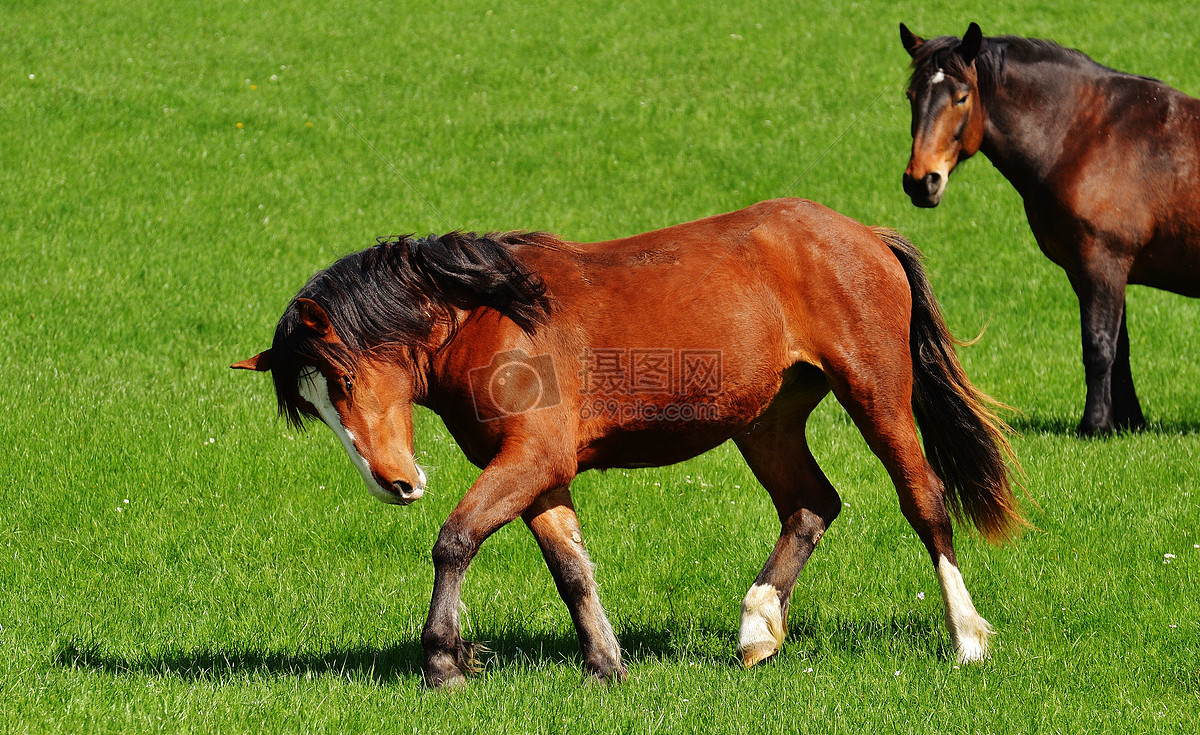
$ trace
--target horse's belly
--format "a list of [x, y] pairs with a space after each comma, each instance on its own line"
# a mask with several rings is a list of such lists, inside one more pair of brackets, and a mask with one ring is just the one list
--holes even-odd
[[701, 395], [667, 401], [597, 399], [583, 404], [580, 409], [581, 424], [592, 437], [578, 452], [579, 468], [642, 467], [670, 465], [701, 454], [719, 445], [741, 431], [769, 405], [772, 395], [732, 395], [725, 393], [711, 396]]
[[679, 433], [666, 430], [619, 431], [611, 433], [585, 447], [578, 456], [580, 470], [593, 469], [653, 467], [673, 464], [695, 457], [718, 446], [736, 433], [738, 428], [708, 427]]
[[1129, 283], [1148, 286], [1191, 297], [1200, 297], [1200, 231], [1188, 237], [1157, 241], [1145, 246], [1138, 254], [1130, 273]]

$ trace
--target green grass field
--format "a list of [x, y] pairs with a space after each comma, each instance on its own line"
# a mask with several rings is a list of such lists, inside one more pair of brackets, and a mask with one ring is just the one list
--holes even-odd
[[[913, 8], [885, 3], [579, 3], [522, 8], [476, 1], [345, 3], [321, 10], [273, 0], [2, 3], [0, 7], [0, 395], [4, 396], [0, 435], [0, 732], [993, 732], [1198, 732], [1200, 721], [1200, 301], [1137, 288], [1128, 295], [1134, 371], [1151, 430], [1094, 442], [1072, 436], [1084, 400], [1076, 304], [1063, 273], [1037, 252], [1016, 194], [982, 156], [958, 169], [938, 210], [914, 209], [899, 187], [910, 144], [898, 20], [924, 35], [962, 32], [973, 19], [987, 32], [1051, 37], [1117, 68], [1156, 76], [1193, 95], [1200, 94], [1200, 11], [1194, 2], [996, 2], [969, 16], [944, 1]], [[573, 628], [529, 532], [516, 524], [486, 542], [465, 585], [466, 633], [495, 649], [483, 673], [452, 695], [421, 690], [419, 633], [432, 585], [431, 547], [439, 526], [476, 475], [433, 414], [417, 413], [418, 459], [432, 470], [428, 496], [403, 510], [374, 501], [328, 430], [296, 433], [277, 420], [269, 380], [226, 367], [264, 348], [286, 303], [314, 271], [386, 234], [464, 229], [546, 229], [580, 241], [623, 236], [787, 194], [812, 198], [868, 223], [896, 226], [922, 248], [951, 327], [961, 336], [986, 335], [961, 357], [979, 387], [1025, 412], [1014, 418], [1035, 530], [1000, 548], [958, 529], [959, 562], [979, 610], [999, 631], [989, 663], [955, 667], [934, 573], [881, 467], [831, 398], [812, 420], [813, 450], [847, 503], [796, 587], [788, 645], [774, 661], [745, 672], [734, 657], [740, 601], [779, 532], [769, 501], [731, 445], [669, 469], [584, 474], [573, 487], [604, 600], [625, 651], [631, 677], [622, 687], [583, 687]]]

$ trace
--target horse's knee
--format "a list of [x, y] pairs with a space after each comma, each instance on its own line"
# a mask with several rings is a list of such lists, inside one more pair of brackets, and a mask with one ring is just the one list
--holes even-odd
[[435, 569], [462, 570], [467, 566], [478, 549], [478, 545], [470, 533], [457, 525], [448, 521], [442, 527], [431, 554]]
[[782, 536], [791, 536], [807, 546], [810, 550], [819, 543], [825, 532], [839, 514], [841, 506], [840, 499], [836, 499], [833, 503], [816, 508], [804, 508], [783, 521], [781, 532]]

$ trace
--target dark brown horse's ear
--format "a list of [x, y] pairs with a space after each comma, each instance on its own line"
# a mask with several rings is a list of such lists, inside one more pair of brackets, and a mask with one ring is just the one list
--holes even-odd
[[980, 49], [982, 41], [982, 33], [978, 24], [972, 21], [963, 37], [962, 41], [957, 49], [958, 53], [963, 59], [968, 64], [974, 61]]
[[917, 49], [925, 43], [925, 39], [913, 34], [902, 21], [899, 26], [901, 42], [906, 51], [913, 57]]
[[306, 298], [300, 298], [296, 301], [302, 323], [320, 336], [328, 336], [332, 331], [330, 321], [326, 312], [315, 302]]
[[233, 364], [229, 366], [233, 369], [244, 369], [262, 372], [271, 370], [271, 350], [268, 349], [252, 357]]

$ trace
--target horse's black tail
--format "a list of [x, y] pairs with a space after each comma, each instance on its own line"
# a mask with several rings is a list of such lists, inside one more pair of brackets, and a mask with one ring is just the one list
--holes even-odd
[[910, 341], [914, 377], [913, 408], [923, 436], [928, 461], [945, 485], [947, 506], [959, 520], [968, 519], [989, 541], [1000, 542], [1010, 537], [1017, 526], [1025, 525], [1012, 489], [1010, 470], [1021, 471], [1008, 439], [1013, 430], [992, 410], [1009, 408], [975, 388], [965, 374], [955, 352], [956, 341], [947, 328], [924, 271], [920, 251], [898, 233], [884, 228], [874, 228], [874, 233], [889, 246], [905, 270], [912, 294]]

